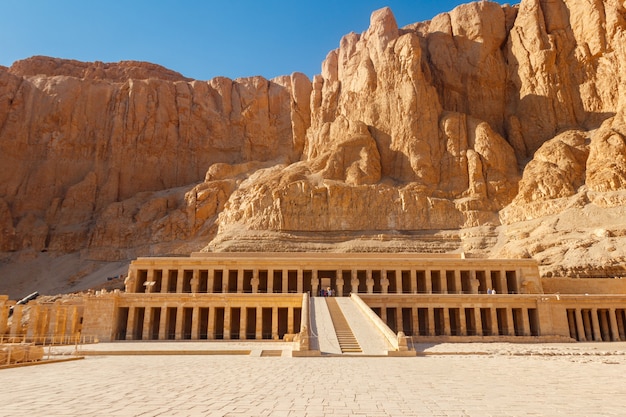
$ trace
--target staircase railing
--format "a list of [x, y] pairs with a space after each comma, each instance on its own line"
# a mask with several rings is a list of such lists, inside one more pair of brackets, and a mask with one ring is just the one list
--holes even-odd
[[351, 293], [351, 298], [374, 324], [385, 337], [393, 348], [398, 351], [404, 351], [408, 350], [408, 346], [407, 339], [403, 332], [400, 332], [396, 335], [378, 315], [355, 293]]

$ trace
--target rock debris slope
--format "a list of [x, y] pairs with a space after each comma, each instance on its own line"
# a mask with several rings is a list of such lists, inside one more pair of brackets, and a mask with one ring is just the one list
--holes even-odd
[[[0, 68], [0, 246], [4, 267], [40, 257], [79, 253], [83, 262], [116, 261], [142, 255], [183, 254], [196, 250], [320, 250], [421, 251], [464, 250], [479, 256], [534, 257], [540, 261], [543, 274], [624, 275], [626, 220], [626, 9], [623, 1], [525, 0], [513, 7], [484, 1], [462, 5], [429, 21], [398, 27], [390, 8], [375, 11], [364, 34], [348, 33], [322, 63], [322, 72], [311, 80], [298, 73], [269, 80], [259, 77], [197, 81], [153, 64], [129, 61], [112, 64], [34, 57]], [[1, 292], [10, 291], [9, 280], [0, 281]]]

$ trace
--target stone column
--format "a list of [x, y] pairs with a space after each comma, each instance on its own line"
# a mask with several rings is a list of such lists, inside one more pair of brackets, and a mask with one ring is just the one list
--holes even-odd
[[256, 323], [255, 336], [256, 340], [260, 340], [263, 338], [262, 329], [263, 331], [262, 324], [262, 309], [261, 307], [257, 307], [256, 312]]
[[396, 307], [396, 316], [397, 332], [404, 331], [404, 324], [402, 312], [402, 308], [398, 307]]
[[469, 273], [470, 285], [472, 295], [473, 294], [478, 294], [479, 292], [479, 285], [480, 285], [479, 281], [476, 277], [476, 271], [472, 269]]
[[372, 271], [373, 270], [369, 269], [367, 270], [366, 271], [366, 282], [367, 292], [368, 294], [372, 294], [373, 293], [374, 281], [372, 277]]
[[270, 294], [274, 292], [273, 284], [274, 280], [274, 272], [272, 269], [268, 269], [267, 274], [267, 293]]
[[198, 293], [199, 287], [200, 276], [200, 272], [199, 269], [195, 268], [192, 270], [191, 291], [193, 293]]
[[447, 308], [443, 308], [444, 318], [443, 320], [444, 324], [444, 335], [448, 336], [451, 335], [450, 317], [450, 313], [449, 308], [445, 307]]
[[506, 276], [506, 270], [501, 270], [500, 272], [500, 276], [501, 290], [502, 294], [509, 294], [509, 293], [511, 289], [508, 288], [508, 284]]
[[625, 324], [623, 313], [620, 311], [618, 314], [616, 310], [616, 317], [620, 341], [626, 341], [625, 327], [626, 323]]
[[215, 270], [210, 268], [207, 272], [207, 293], [213, 293], [214, 291], [214, 286]]
[[522, 272], [521, 268], [518, 268], [515, 272], [515, 293], [519, 294], [520, 292], [521, 282]]
[[175, 331], [175, 340], [182, 340], [183, 336], [183, 332], [184, 307], [180, 306], [178, 307], [177, 308], [176, 320]]
[[276, 306], [272, 308], [272, 340], [277, 340], [279, 339], [278, 328], [278, 306], [277, 308]]
[[412, 318], [412, 323], [413, 335], [419, 334], [419, 328], [420, 330], [419, 323], [418, 309], [417, 307], [413, 307], [411, 308]]
[[488, 269], [484, 271], [485, 277], [485, 283], [486, 287], [487, 287], [485, 291], [487, 291], [494, 288], [493, 286], [491, 274], [491, 270], [488, 270]]
[[[127, 321], [125, 340], [134, 340], [135, 321], [136, 309], [135, 307], [131, 306], [129, 309]], [[55, 323], [58, 323], [58, 317], [59, 311], [57, 307], [56, 310], [57, 318], [55, 318]], [[55, 325], [53, 337], [56, 337], [57, 333], [57, 329]]]
[[381, 290], [383, 294], [388, 294], [389, 282], [389, 281], [387, 277], [387, 271], [385, 270], [381, 270], [381, 275], [380, 279], [381, 285]]
[[282, 293], [288, 293], [289, 291], [289, 286], [288, 269], [283, 269], [282, 272]]
[[168, 336], [167, 331], [167, 319], [168, 313], [167, 304], [163, 304], [161, 308], [160, 317], [158, 340], [167, 340]]
[[343, 275], [341, 270], [340, 270], [336, 272], [337, 276], [336, 281], [336, 292], [337, 296], [342, 297], [343, 295], [344, 282]]
[[395, 276], [397, 292], [399, 294], [403, 293], [402, 278], [402, 270], [395, 270]]
[[57, 312], [54, 304], [52, 305], [48, 305], [46, 309], [46, 321], [45, 326], [46, 324], [45, 330], [44, 328], [48, 341], [54, 341], [55, 332], [57, 316]]
[[240, 309], [240, 321], [239, 326], [240, 330], [239, 335], [239, 339], [244, 340], [248, 339], [247, 338], [247, 331], [246, 327], [247, 321], [247, 308], [243, 305]]
[[507, 334], [510, 336], [515, 336], [515, 328], [514, 319], [511, 307], [507, 307], [506, 310], [507, 330]]
[[23, 305], [15, 305], [13, 310], [12, 319], [12, 323], [10, 332], [10, 336], [16, 337], [21, 335], [22, 331], [21, 324], [23, 312]]
[[497, 315], [497, 310], [495, 307], [491, 307], [493, 308], [490, 308], [491, 320], [492, 335], [499, 335], [499, 329]]
[[455, 288], [456, 286], [455, 291], [457, 294], [461, 294], [463, 293], [462, 288], [461, 275], [460, 270], [456, 269], [454, 271]]
[[224, 309], [224, 340], [230, 340], [231, 338], [231, 308], [228, 304]]
[[252, 293], [256, 294], [257, 292], [258, 294], [259, 286], [259, 270], [257, 269], [253, 269], [253, 275], [251, 281]]
[[609, 314], [609, 318], [611, 331], [611, 340], [614, 341], [620, 341], [619, 331], [617, 323], [616, 314], [616, 309], [614, 308], [610, 308], [608, 314]]
[[239, 293], [243, 293], [244, 291], [244, 270], [242, 269], [238, 269], [237, 272], [237, 280], [236, 287], [237, 285], [236, 292]]
[[47, 341], [49, 332], [51, 309], [49, 305], [44, 307], [40, 311], [39, 324], [38, 329], [38, 333], [40, 336], [42, 342]]
[[[59, 315], [56, 302], [55, 304], [45, 306], [44, 311], [43, 323], [41, 323], [40, 331], [46, 340], [53, 342], [56, 340], [56, 335], [57, 323]], [[40, 320], [42, 319], [40, 316]]]
[[67, 306], [60, 307], [62, 311], [61, 319], [59, 323], [59, 328], [58, 332], [60, 340], [63, 341], [66, 339], [67, 333], [68, 323], [69, 307]]
[[[29, 341], [35, 343], [39, 342], [39, 334], [38, 330], [39, 326], [41, 305], [35, 304], [30, 307], [30, 315], [26, 335]], [[0, 337], [5, 335], [4, 334], [0, 334]]]
[[293, 307], [289, 307], [288, 310], [288, 328], [287, 332], [290, 334], [293, 334], [294, 332], [294, 311]]
[[431, 269], [427, 269], [424, 271], [425, 287], [425, 292], [428, 294], [432, 294], [432, 273]]
[[179, 294], [183, 293], [184, 275], [184, 269], [178, 269], [177, 272], [177, 278], [176, 293]]
[[441, 288], [441, 294], [448, 294], [447, 277], [446, 270], [439, 270], [439, 277]]
[[149, 340], [150, 338], [151, 320], [152, 315], [151, 312], [152, 308], [150, 307], [145, 307], [144, 312], [144, 316], [142, 334], [141, 339], [144, 340]]
[[575, 309], [576, 325], [578, 336], [578, 341], [586, 341], [586, 335], [584, 325], [581, 309], [576, 308], [578, 309]]
[[319, 284], [318, 273], [317, 269], [314, 269], [310, 272], [312, 272], [311, 280], [312, 296], [319, 296]]
[[78, 337], [79, 335], [80, 318], [79, 314], [79, 310], [77, 306], [73, 306], [72, 311], [71, 330], [71, 335], [74, 337]]
[[192, 314], [191, 335], [191, 339], [194, 340], [198, 340], [199, 338], [199, 328], [200, 324], [199, 315], [199, 308], [198, 304], [193, 306]]
[[530, 321], [528, 311], [529, 310], [525, 308], [523, 309], [522, 310], [522, 323], [523, 327], [522, 331], [524, 336], [529, 336], [531, 335], [530, 326]]
[[481, 315], [481, 311], [480, 307], [475, 307], [474, 310], [475, 325], [476, 331], [476, 335], [479, 336], [483, 336], [483, 328]]
[[[583, 326], [585, 330], [585, 336], [588, 341], [594, 341], [594, 333], [591, 314], [591, 310], [589, 310], [589, 314], [584, 314], [583, 317]], [[582, 314], [582, 309], [581, 312]]]
[[303, 294], [303, 270], [300, 268], [298, 268], [297, 271], [297, 292], [301, 294], [302, 292]]
[[11, 306], [5, 305], [0, 305], [0, 340], [1, 342], [3, 338], [7, 332], [8, 324], [8, 314], [10, 307]]
[[358, 270], [354, 269], [351, 272], [351, 292], [357, 294], [358, 292], [359, 283], [358, 278]]
[[207, 340], [211, 340], [215, 339], [215, 321], [216, 323], [215, 314], [215, 307], [213, 306], [209, 306], [208, 318], [207, 329]]
[[163, 269], [162, 272], [161, 293], [167, 293], [168, 291], [170, 275], [170, 271], [167, 269]]
[[591, 311], [592, 326], [593, 340], [596, 341], [602, 341], [602, 340], [599, 321], [598, 319], [597, 308], [593, 308]]
[[467, 330], [465, 308], [462, 306], [460, 306], [459, 311], [459, 320], [460, 334], [463, 336], [467, 336]]
[[417, 277], [417, 272], [414, 268], [410, 270], [411, 284], [411, 291], [414, 295], [415, 294], [418, 292]]
[[[610, 325], [606, 316], [607, 315], [602, 314], [599, 318], [601, 333], [600, 331], [601, 336], [604, 334], [608, 334], [610, 333], [610, 329], [609, 327]], [[601, 338], [604, 342], [604, 338], [601, 337]]]
[[154, 278], [154, 268], [150, 268], [147, 270], [147, 274], [146, 281], [147, 285], [145, 287], [145, 291], [146, 293], [150, 293], [154, 292], [154, 287], [155, 283]]
[[428, 335], [431, 336], [435, 336], [435, 325], [434, 308], [432, 307], [428, 307]]

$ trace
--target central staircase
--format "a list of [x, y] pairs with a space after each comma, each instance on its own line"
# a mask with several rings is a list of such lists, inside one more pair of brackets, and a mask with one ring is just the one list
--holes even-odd
[[342, 353], [362, 353], [362, 350], [347, 321], [336, 300], [329, 296], [326, 300], [328, 308], [335, 331], [338, 342]]

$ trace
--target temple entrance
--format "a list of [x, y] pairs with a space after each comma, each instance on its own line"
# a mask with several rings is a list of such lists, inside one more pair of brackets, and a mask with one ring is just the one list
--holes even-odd
[[317, 296], [329, 296], [329, 290], [333, 296], [339, 295], [336, 286], [336, 271], [319, 271], [318, 274], [319, 283], [318, 292]]

